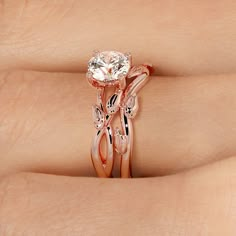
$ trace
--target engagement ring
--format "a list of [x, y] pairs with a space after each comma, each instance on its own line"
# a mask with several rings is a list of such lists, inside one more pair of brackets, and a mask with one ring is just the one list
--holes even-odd
[[[91, 151], [91, 156], [92, 162], [98, 176], [101, 177], [112, 177], [114, 158], [118, 156], [120, 157], [120, 177], [125, 178], [132, 177], [131, 168], [131, 161], [133, 145], [133, 126], [132, 121], [138, 110], [138, 103], [137, 92], [143, 87], [147, 81], [150, 73], [151, 65], [147, 64], [136, 66], [132, 66], [131, 55], [128, 53], [122, 53], [114, 51], [106, 51], [102, 52], [94, 52], [93, 57], [89, 60], [88, 67], [87, 78], [90, 84], [97, 89], [97, 103], [92, 108], [93, 120], [96, 131], [92, 144]], [[113, 128], [113, 123], [115, 115], [119, 115], [121, 128], [117, 127]], [[102, 152], [103, 147], [102, 142], [103, 138], [105, 140], [106, 146], [105, 148], [106, 152]], [[112, 94], [107, 97], [106, 94], [112, 89], [114, 90]]]

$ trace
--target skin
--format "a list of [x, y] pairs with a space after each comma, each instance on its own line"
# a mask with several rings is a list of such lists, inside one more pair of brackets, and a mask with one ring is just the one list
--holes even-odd
[[120, 0], [113, 3], [103, 0], [96, 3], [92, 0], [83, 1], [67, 0], [59, 0], [53, 1], [43, 0], [39, 1], [35, 0], [5, 0], [0, 3], [0, 68], [20, 68], [47, 71], [85, 71], [87, 62], [93, 49], [106, 50], [130, 51], [133, 55], [135, 64], [150, 62], [158, 67], [155, 73], [166, 75], [185, 75], [230, 73], [235, 72], [236, 30], [236, 4], [235, 0], [215, 1], [205, 1], [183, 0], [181, 2], [168, 0], [152, 1], [134, 0], [130, 1]]
[[[6, 0], [0, 2], [0, 153], [1, 160], [0, 171], [0, 235], [8, 236], [57, 235], [191, 235], [235, 235], [236, 177], [235, 173], [236, 163], [236, 100], [235, 96], [236, 82], [235, 66], [236, 58], [236, 1], [188, 1], [118, 1], [119, 8], [111, 1], [26, 1]], [[132, 52], [135, 64], [151, 61], [156, 69], [149, 82], [139, 94], [140, 108], [139, 115], [134, 119], [135, 133], [134, 155], [132, 165], [134, 177], [152, 177], [121, 180], [117, 179], [96, 179], [89, 155], [90, 144], [94, 130], [91, 120], [91, 106], [95, 101], [96, 91], [88, 85], [85, 79], [86, 65], [93, 49], [109, 49]]]
[[[4, 72], [0, 74], [1, 91], [0, 96], [1, 131], [0, 135], [1, 145], [1, 158], [5, 165], [0, 165], [0, 174], [4, 175], [10, 172], [23, 171], [43, 172], [44, 173], [89, 176], [94, 174], [90, 158], [90, 146], [95, 130], [92, 124], [91, 106], [96, 100], [96, 90], [89, 86], [85, 78], [85, 74], [45, 73], [28, 71]], [[152, 76], [149, 82], [142, 91], [138, 94], [140, 103], [140, 112], [134, 120], [135, 132], [135, 139], [133, 165], [133, 173], [135, 177], [147, 177], [172, 174], [178, 172], [231, 156], [236, 155], [236, 130], [231, 128], [236, 126], [236, 97], [235, 93], [236, 79], [234, 75], [181, 77], [162, 77]]]

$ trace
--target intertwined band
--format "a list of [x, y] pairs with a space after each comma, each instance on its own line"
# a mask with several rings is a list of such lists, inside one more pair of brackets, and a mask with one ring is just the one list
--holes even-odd
[[[120, 156], [120, 177], [125, 178], [132, 177], [131, 168], [131, 161], [133, 146], [133, 127], [132, 120], [135, 116], [138, 110], [138, 102], [137, 93], [145, 84], [149, 77], [151, 66], [147, 64], [136, 66], [131, 66], [131, 54], [123, 54], [111, 51], [113, 52], [96, 52], [94, 56], [90, 61], [87, 76], [87, 78], [90, 84], [97, 88], [97, 103], [92, 108], [94, 125], [97, 130], [92, 143], [91, 152], [91, 156], [92, 162], [98, 176], [101, 177], [112, 177], [115, 153]], [[121, 129], [117, 128], [114, 129], [112, 124], [114, 117], [119, 114], [121, 123]], [[113, 86], [115, 90], [113, 94], [106, 100], [105, 92], [107, 86]], [[106, 155], [102, 154], [101, 148], [101, 144], [103, 137], [106, 142]], [[118, 54], [119, 56], [123, 56], [130, 62], [120, 62], [121, 58], [112, 58]], [[91, 68], [90, 69], [91, 64], [96, 62], [98, 64]], [[119, 68], [122, 73], [119, 74]], [[129, 68], [124, 68], [125, 65]], [[104, 77], [98, 77], [98, 75], [102, 76]]]

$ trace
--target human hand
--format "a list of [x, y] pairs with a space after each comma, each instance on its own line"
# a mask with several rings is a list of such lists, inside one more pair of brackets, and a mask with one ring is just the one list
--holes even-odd
[[[235, 16], [236, 6], [233, 1], [220, 3], [184, 1], [180, 4], [169, 2], [119, 2], [119, 8], [115, 8], [115, 4], [104, 2], [77, 2], [63, 1], [56, 3], [40, 1], [5, 1], [1, 7], [0, 59], [1, 77], [0, 108], [1, 181], [0, 235], [192, 235], [235, 235], [235, 177], [234, 173], [235, 159], [236, 122], [235, 77]], [[133, 164], [134, 177], [154, 177], [128, 180], [86, 178], [94, 175], [89, 155], [90, 145], [93, 129], [90, 120], [90, 106], [94, 100], [94, 93], [85, 80], [85, 63], [94, 48], [104, 49], [109, 48], [124, 51], [131, 51], [137, 64], [146, 60], [152, 62], [157, 69], [150, 82], [142, 92], [141, 113], [135, 122], [136, 130]], [[53, 176], [47, 174], [55, 174], [80, 177]]]

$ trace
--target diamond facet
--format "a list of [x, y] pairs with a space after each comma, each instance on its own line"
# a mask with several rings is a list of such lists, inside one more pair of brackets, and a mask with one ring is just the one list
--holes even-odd
[[88, 64], [88, 72], [91, 73], [93, 78], [99, 82], [99, 81], [104, 82], [114, 82], [118, 80], [123, 77], [122, 75], [126, 76], [129, 70], [131, 65], [130, 58], [124, 54], [120, 53], [121, 52], [109, 51], [103, 51], [105, 52], [100, 52], [95, 54], [95, 56], [91, 58]]

